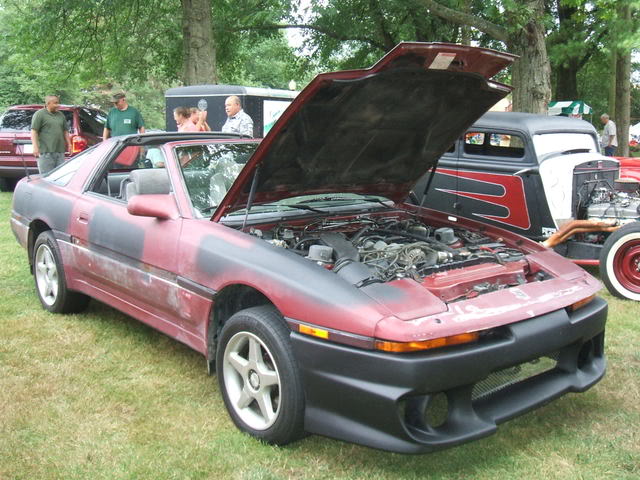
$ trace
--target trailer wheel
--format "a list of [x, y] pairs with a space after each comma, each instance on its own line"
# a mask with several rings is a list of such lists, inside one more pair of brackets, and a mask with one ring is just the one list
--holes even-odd
[[604, 244], [600, 256], [600, 272], [602, 280], [611, 294], [617, 297], [632, 300], [640, 301], [640, 222], [634, 222], [624, 226], [610, 235]]

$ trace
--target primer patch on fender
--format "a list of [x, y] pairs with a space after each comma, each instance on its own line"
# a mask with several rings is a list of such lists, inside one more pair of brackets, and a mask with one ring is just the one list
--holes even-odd
[[512, 288], [508, 290], [510, 292], [518, 298], [522, 300], [529, 300], [530, 296], [520, 289], [518, 288]]

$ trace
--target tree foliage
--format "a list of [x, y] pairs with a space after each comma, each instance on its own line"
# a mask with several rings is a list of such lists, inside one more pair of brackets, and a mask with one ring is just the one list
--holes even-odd
[[[507, 74], [515, 87], [514, 102], [516, 109], [542, 112], [548, 99], [583, 99], [600, 111], [613, 111], [609, 93], [617, 69], [612, 60], [640, 45], [638, 29], [640, 0], [417, 0], [325, 0], [310, 2], [299, 0], [0, 0], [0, 107], [11, 103], [40, 101], [46, 93], [58, 92], [66, 102], [104, 104], [112, 90], [122, 88], [155, 111], [147, 117], [162, 119], [162, 93], [167, 87], [202, 81], [286, 88], [291, 79], [302, 85], [319, 70], [368, 67], [400, 41], [437, 41], [475, 44], [519, 54], [521, 58]], [[293, 27], [304, 33], [304, 42], [295, 55], [284, 34]], [[629, 6], [630, 19], [620, 19], [619, 5]], [[632, 103], [631, 116], [640, 116], [634, 108]], [[632, 89], [633, 99], [640, 95]]]
[[[281, 32], [275, 30], [247, 32], [237, 29], [237, 22], [268, 18], [282, 18], [288, 11], [289, 2], [277, 0], [254, 1], [204, 0], [211, 12], [209, 22], [210, 40], [204, 39], [219, 57], [217, 61], [210, 57], [214, 70], [186, 76], [189, 67], [199, 69], [204, 62], [202, 54], [191, 62], [185, 62], [184, 48], [199, 48], [204, 34], [191, 23], [204, 16], [200, 6], [187, 17], [183, 16], [186, 0], [0, 0], [0, 39], [4, 42], [0, 54], [0, 103], [0, 107], [23, 102], [41, 103], [44, 95], [55, 92], [67, 103], [86, 103], [108, 108], [110, 92], [124, 88], [130, 98], [146, 102], [141, 106], [150, 127], [162, 128], [164, 124], [163, 93], [166, 88], [178, 85], [186, 79], [188, 83], [232, 82], [285, 88], [299, 71], [299, 63]], [[191, 37], [185, 43], [184, 31]], [[204, 59], [209, 60], [204, 47]]]

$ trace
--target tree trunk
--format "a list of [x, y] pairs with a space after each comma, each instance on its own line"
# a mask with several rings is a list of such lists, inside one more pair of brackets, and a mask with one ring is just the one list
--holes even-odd
[[545, 114], [548, 109], [548, 103], [551, 98], [551, 70], [545, 42], [545, 30], [542, 21], [544, 13], [544, 0], [517, 0], [527, 7], [531, 13], [530, 20], [524, 27], [510, 33], [507, 45], [511, 52], [520, 55], [520, 59], [515, 62], [512, 67], [512, 83], [514, 87], [513, 96], [513, 111]]
[[527, 11], [526, 24], [522, 25], [521, 8], [505, 11], [506, 24], [510, 25], [508, 29], [479, 17], [471, 15], [465, 12], [447, 7], [434, 0], [420, 0], [429, 10], [431, 14], [457, 24], [470, 26], [483, 32], [497, 40], [506, 42], [509, 52], [520, 55], [520, 59], [516, 60], [512, 66], [513, 104], [513, 110], [518, 111], [536, 113], [546, 113], [551, 96], [551, 70], [545, 42], [545, 29], [543, 24], [544, 12], [544, 0], [514, 0], [514, 4], [525, 7]]
[[211, 7], [211, 0], [181, 0], [182, 8], [183, 52], [183, 81], [185, 85], [192, 85], [212, 83], [217, 83], [216, 52], [213, 37]]
[[554, 100], [578, 100], [577, 79], [578, 67], [577, 62], [572, 60], [566, 65], [560, 65], [556, 67], [556, 90]]
[[[623, 156], [629, 156], [629, 137], [630, 115], [630, 106], [631, 100], [630, 96], [631, 76], [631, 50], [625, 46], [617, 51], [616, 67], [615, 96], [616, 109], [615, 110], [615, 120], [617, 129], [618, 145], [617, 154]], [[630, 4], [621, 2], [617, 6], [617, 12], [619, 19], [623, 25], [630, 25], [632, 18]]]
[[613, 119], [616, 115], [616, 89], [617, 67], [617, 62], [618, 54], [615, 48], [612, 47], [610, 62], [610, 69], [608, 77], [608, 112], [605, 112]]
[[615, 121], [617, 129], [618, 146], [617, 151], [617, 155], [624, 156], [629, 156], [630, 97], [631, 63], [631, 53], [627, 51], [625, 52], [619, 52], [617, 56], [616, 73], [616, 98]]
[[[563, 55], [563, 60], [554, 68], [556, 82], [555, 89], [554, 100], [578, 100], [577, 85], [577, 74], [580, 67], [578, 58], [574, 56], [567, 57]], [[577, 8], [571, 5], [567, 5], [564, 0], [556, 0], [556, 6], [558, 13], [559, 30], [556, 41], [562, 44], [566, 44], [575, 36], [576, 30], [579, 26], [574, 19], [577, 13]]]

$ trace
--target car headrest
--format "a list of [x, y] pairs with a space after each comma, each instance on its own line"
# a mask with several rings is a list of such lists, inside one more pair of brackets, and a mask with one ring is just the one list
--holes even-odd
[[171, 187], [168, 175], [165, 168], [156, 168], [154, 169], [140, 169], [131, 171], [129, 177], [134, 185], [137, 194], [167, 194], [171, 192]]

